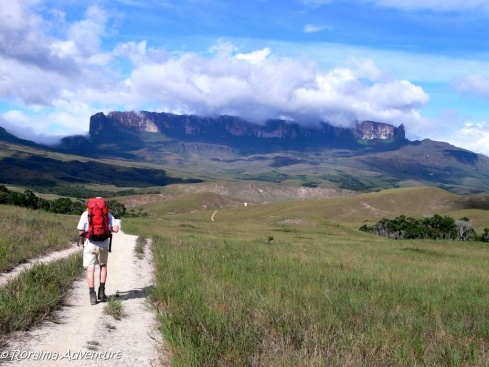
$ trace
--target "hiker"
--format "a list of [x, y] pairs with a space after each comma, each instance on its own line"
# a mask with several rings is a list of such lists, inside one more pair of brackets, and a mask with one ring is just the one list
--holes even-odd
[[[114, 221], [114, 217], [108, 210], [105, 200], [100, 197], [88, 199], [87, 210], [81, 216], [77, 227], [80, 236], [84, 237], [83, 267], [86, 268], [86, 274], [90, 298], [90, 303], [93, 305], [97, 304], [97, 299], [102, 302], [106, 302], [105, 286], [107, 275], [107, 265], [109, 248], [112, 232], [117, 233], [120, 227]], [[100, 267], [98, 296], [94, 290], [95, 267], [98, 263]]]

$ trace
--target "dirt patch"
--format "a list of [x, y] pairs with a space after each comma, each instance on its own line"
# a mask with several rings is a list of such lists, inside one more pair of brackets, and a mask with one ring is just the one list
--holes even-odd
[[154, 194], [149, 195], [142, 195], [122, 197], [116, 199], [121, 202], [125, 205], [127, 209], [133, 209], [146, 204], [155, 202], [164, 201], [171, 199], [174, 195]]
[[294, 219], [290, 218], [292, 219], [285, 219], [278, 222], [277, 223], [277, 224], [282, 225], [291, 225], [289, 224], [295, 225], [312, 226], [316, 224], [312, 222], [303, 220], [304, 219]]

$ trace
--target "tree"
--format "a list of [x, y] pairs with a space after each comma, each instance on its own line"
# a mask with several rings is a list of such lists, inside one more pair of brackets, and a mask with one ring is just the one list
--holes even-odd
[[485, 228], [484, 229], [484, 233], [481, 235], [480, 240], [480, 241], [485, 242], [489, 242], [489, 228], [487, 227]]
[[[475, 240], [477, 236], [476, 235], [475, 231], [472, 227], [472, 226], [467, 219], [467, 221], [463, 220], [459, 220], [455, 222], [455, 226], [457, 234], [457, 240], [466, 241], [471, 240]], [[466, 219], [468, 218], [463, 218]]]
[[39, 208], [38, 199], [36, 195], [30, 190], [26, 190], [24, 191], [25, 199], [25, 206], [32, 209], [37, 209]]
[[465, 217], [457, 221], [452, 218], [435, 214], [434, 216], [421, 219], [421, 220], [402, 215], [392, 220], [384, 218], [372, 226], [363, 225], [360, 230], [373, 233], [382, 236], [393, 239], [448, 239], [466, 241], [470, 241], [479, 239], [482, 241], [489, 241], [489, 228], [485, 231], [484, 235], [478, 237], [475, 231], [470, 223], [468, 218]]
[[107, 202], [108, 207], [110, 211], [114, 217], [119, 218], [123, 217], [126, 213], [126, 209], [123, 203], [119, 202], [115, 200], [111, 200]]
[[22, 206], [26, 206], [25, 204], [26, 200], [25, 195], [22, 193], [14, 191], [10, 191], [7, 196], [7, 204], [19, 206], [24, 207]]

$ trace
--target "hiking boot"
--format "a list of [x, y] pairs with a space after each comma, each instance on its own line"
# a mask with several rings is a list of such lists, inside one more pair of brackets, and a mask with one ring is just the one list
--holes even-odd
[[90, 291], [89, 293], [90, 297], [90, 301], [91, 305], [96, 305], [97, 303], [97, 297], [95, 291]]
[[102, 302], [107, 302], [107, 297], [105, 293], [105, 289], [99, 287], [98, 292], [98, 300], [100, 300]]

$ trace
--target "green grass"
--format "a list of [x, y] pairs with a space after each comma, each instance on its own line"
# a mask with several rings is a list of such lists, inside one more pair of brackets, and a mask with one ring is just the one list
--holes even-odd
[[380, 241], [355, 241], [346, 237], [322, 243], [316, 239], [303, 241], [292, 238], [282, 239], [279, 245], [268, 245], [260, 239], [253, 241], [225, 238], [204, 239], [193, 235], [177, 236], [162, 235], [154, 238], [157, 284], [153, 296], [159, 307], [163, 334], [172, 347], [175, 366], [201, 365], [206, 366], [226, 365], [235, 366], [323, 366], [365, 365], [372, 366], [473, 366], [486, 364], [489, 344], [489, 280], [487, 247], [479, 245]]
[[19, 264], [54, 251], [66, 248], [76, 241], [77, 237], [76, 226], [80, 217], [76, 216], [58, 215], [41, 211], [37, 211], [5, 205], [0, 205], [0, 253], [0, 271], [8, 271]]
[[136, 239], [135, 252], [137, 258], [141, 259], [144, 257], [145, 249], [148, 239], [144, 236], [138, 236], [138, 238]]
[[126, 315], [123, 310], [123, 308], [122, 299], [117, 299], [113, 297], [109, 297], [108, 302], [104, 307], [104, 314], [112, 316], [114, 319], [119, 320]]
[[[125, 220], [125, 231], [152, 236], [156, 282], [151, 298], [158, 309], [162, 332], [171, 349], [174, 366], [489, 366], [489, 248], [487, 244], [440, 241], [393, 241], [360, 232], [356, 226], [365, 202], [395, 216], [396, 201], [411, 200], [400, 209], [423, 201], [414, 194], [424, 192], [399, 190], [399, 198], [392, 191], [375, 196], [358, 196], [356, 203], [353, 198], [272, 204], [242, 208], [219, 209], [214, 223], [209, 220], [214, 209], [164, 216], [161, 209], [150, 221], [138, 218]], [[411, 210], [425, 210], [427, 206], [418, 205]], [[447, 211], [455, 209], [446, 204]]]
[[48, 264], [37, 264], [33, 268], [24, 271], [17, 277], [9, 282], [4, 286], [0, 288], [0, 346], [6, 335], [14, 331], [27, 330], [35, 323], [47, 317], [62, 304], [68, 293], [72, 283], [81, 273], [82, 253], [80, 251], [65, 259]]
[[[468, 366], [489, 366], [489, 248], [487, 244], [473, 242], [425, 241], [393, 241], [359, 231], [358, 224], [365, 220], [376, 220], [375, 215], [394, 217], [403, 214], [419, 216], [431, 209], [444, 216], [461, 209], [452, 198], [437, 191], [403, 189], [339, 199], [281, 203], [243, 207], [220, 208], [212, 195], [183, 195], [179, 212], [168, 213], [167, 209], [179, 207], [177, 199], [167, 203], [153, 203], [146, 208], [152, 217], [124, 219], [124, 231], [152, 239], [156, 283], [151, 292], [151, 299], [157, 311], [165, 341], [171, 349], [172, 366]], [[52, 271], [46, 268], [26, 273], [25, 278], [0, 289], [0, 318], [2, 334], [25, 328], [48, 314], [62, 302], [43, 294], [57, 291], [70, 282], [56, 264]], [[472, 214], [483, 221], [484, 211], [470, 209]], [[26, 230], [36, 228], [32, 220], [26, 222]], [[209, 220], [215, 208], [219, 208], [214, 221]], [[79, 272], [81, 259], [73, 265]], [[36, 305], [37, 311], [31, 311], [31, 305]], [[113, 313], [120, 311], [115, 304]]]

